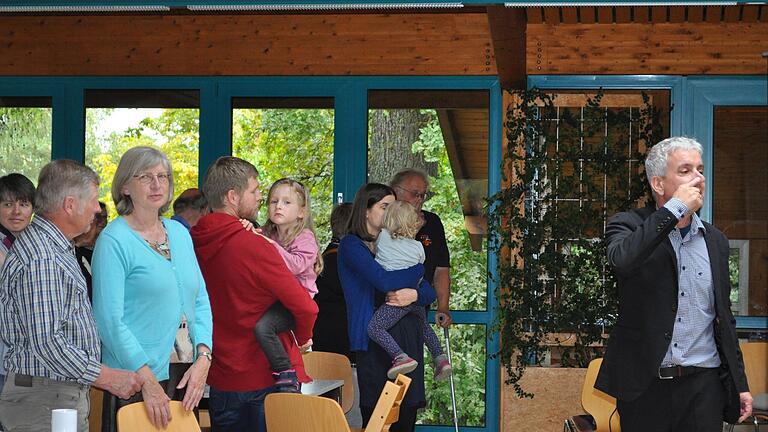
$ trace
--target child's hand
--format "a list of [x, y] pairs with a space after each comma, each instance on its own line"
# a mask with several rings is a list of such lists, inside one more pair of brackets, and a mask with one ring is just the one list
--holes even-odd
[[299, 347], [300, 351], [302, 354], [307, 352], [310, 351], [311, 348], [313, 344], [313, 342], [311, 338], [303, 345], [302, 345]]
[[256, 234], [260, 234], [260, 230], [254, 227], [253, 223], [250, 221], [246, 219], [240, 219], [240, 221], [244, 228], [248, 231], [250, 231]]

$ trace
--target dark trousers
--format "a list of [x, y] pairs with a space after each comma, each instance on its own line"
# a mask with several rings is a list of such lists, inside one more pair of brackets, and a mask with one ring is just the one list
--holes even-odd
[[622, 432], [721, 432], [723, 427], [724, 389], [718, 373], [718, 369], [714, 368], [683, 377], [665, 380], [655, 379], [647, 390], [638, 398], [629, 402], [618, 400], [617, 405], [620, 418]]
[[[390, 431], [395, 432], [413, 432], [415, 428], [416, 419], [418, 408], [401, 406], [399, 414], [399, 420], [391, 425]], [[361, 407], [361, 413], [364, 427], [367, 426], [369, 420], [373, 412], [373, 408], [369, 407]]]
[[[143, 402], [143, 396], [141, 392], [136, 393], [130, 399], [121, 399], [105, 391], [103, 400], [102, 423], [102, 432], [117, 432], [116, 414], [119, 408], [137, 402]], [[186, 387], [181, 389], [176, 389], [184, 374], [190, 367], [192, 363], [171, 363], [169, 367], [169, 379], [158, 382], [172, 400], [182, 401], [186, 391]], [[198, 416], [197, 409], [195, 409], [195, 415]]]
[[217, 390], [211, 386], [209, 397], [209, 403], [212, 432], [266, 432], [266, 426], [264, 406], [264, 401], [267, 395], [275, 390], [273, 386], [262, 390], [243, 392], [230, 392]]
[[269, 308], [259, 320], [254, 328], [254, 334], [270, 364], [272, 371], [279, 372], [291, 369], [291, 363], [287, 353], [278, 336], [281, 333], [292, 329], [295, 327], [293, 315], [278, 301]]

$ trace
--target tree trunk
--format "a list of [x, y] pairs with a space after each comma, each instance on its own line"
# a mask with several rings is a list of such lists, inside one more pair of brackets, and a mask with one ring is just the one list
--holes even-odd
[[428, 116], [422, 115], [419, 109], [381, 109], [371, 111], [370, 132], [371, 139], [368, 170], [368, 181], [388, 184], [393, 175], [404, 168], [418, 168], [433, 176], [437, 173], [437, 163], [427, 163], [424, 159], [422, 154], [415, 154], [411, 151], [413, 142], [418, 141], [420, 130], [426, 123]]

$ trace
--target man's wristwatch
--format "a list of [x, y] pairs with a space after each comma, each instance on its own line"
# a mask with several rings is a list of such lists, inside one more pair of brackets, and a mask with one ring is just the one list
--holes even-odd
[[209, 351], [203, 351], [196, 353], [198, 354], [198, 358], [200, 357], [204, 357], [208, 359], [208, 360], [212, 362], [212, 353]]

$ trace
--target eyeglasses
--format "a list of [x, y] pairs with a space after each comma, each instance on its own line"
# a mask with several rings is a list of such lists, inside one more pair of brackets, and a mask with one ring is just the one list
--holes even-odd
[[422, 201], [425, 201], [432, 197], [433, 194], [429, 191], [421, 192], [410, 190], [398, 185], [399, 186], [394, 186], [397, 188], [407, 192], [412, 196]]
[[138, 179], [139, 183], [143, 185], [148, 185], [156, 178], [159, 184], [168, 184], [171, 177], [171, 173], [160, 173], [156, 174], [146, 173], [139, 174], [133, 175], [133, 179], [134, 178]]

